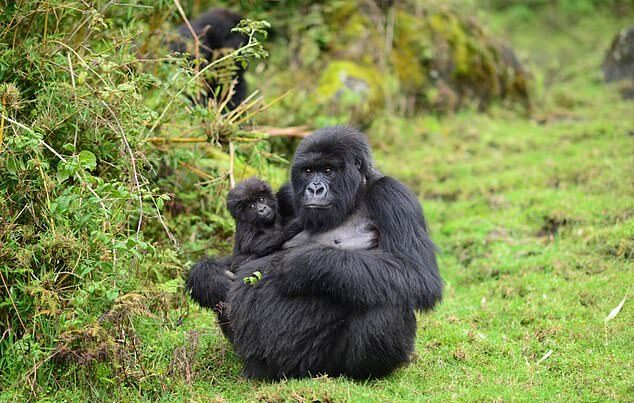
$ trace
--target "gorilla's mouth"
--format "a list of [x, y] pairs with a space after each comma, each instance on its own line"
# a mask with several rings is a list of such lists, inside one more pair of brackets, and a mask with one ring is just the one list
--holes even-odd
[[305, 204], [304, 207], [308, 209], [327, 209], [332, 207], [332, 204]]

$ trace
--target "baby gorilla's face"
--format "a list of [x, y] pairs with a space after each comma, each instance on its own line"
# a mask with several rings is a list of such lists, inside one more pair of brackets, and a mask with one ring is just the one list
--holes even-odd
[[252, 178], [238, 184], [235, 188], [230, 191], [228, 197], [228, 209], [236, 221], [243, 222], [260, 226], [269, 226], [275, 223], [277, 216], [277, 201], [269, 185], [261, 180]]
[[275, 200], [271, 194], [261, 194], [244, 204], [248, 205], [247, 210], [244, 214], [250, 218], [250, 221], [256, 222], [267, 225], [274, 223], [276, 216], [276, 211], [275, 213], [276, 205]]

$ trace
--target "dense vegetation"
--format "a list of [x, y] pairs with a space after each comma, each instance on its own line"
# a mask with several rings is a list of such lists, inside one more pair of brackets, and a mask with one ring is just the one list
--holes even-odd
[[[237, 10], [252, 19], [240, 28], [251, 38], [247, 45], [206, 68], [168, 54], [166, 47], [182, 20], [179, 1], [92, 2], [48, 0], [1, 2], [0, 23], [0, 400], [42, 399], [61, 400], [160, 399], [298, 401], [363, 401], [477, 399], [531, 400], [536, 399], [626, 400], [632, 393], [632, 312], [630, 304], [634, 252], [633, 129], [632, 101], [622, 100], [615, 86], [600, 81], [600, 64], [612, 37], [634, 14], [632, 1], [405, 1], [385, 10], [371, 2], [291, 2], [284, 4], [243, 1]], [[227, 253], [234, 227], [223, 202], [231, 181], [255, 175], [281, 185], [296, 140], [279, 134], [301, 134], [312, 128], [348, 121], [364, 127], [376, 151], [377, 166], [413, 187], [423, 202], [440, 255], [441, 271], [446, 282], [446, 299], [436, 312], [421, 317], [414, 363], [385, 380], [363, 383], [327, 378], [269, 384], [241, 379], [239, 363], [208, 313], [196, 308], [183, 294], [183, 277], [192, 261], [204, 254]], [[259, 92], [234, 114], [219, 105], [192, 106], [186, 96], [198, 93], [203, 73], [222, 78], [235, 62], [249, 63], [248, 83]], [[211, 1], [182, 2], [186, 15], [201, 13]], [[622, 300], [626, 303], [604, 320]]]

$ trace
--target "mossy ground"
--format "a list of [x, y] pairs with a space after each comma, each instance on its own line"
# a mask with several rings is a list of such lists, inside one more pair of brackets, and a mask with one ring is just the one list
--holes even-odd
[[[414, 362], [385, 379], [366, 383], [328, 377], [272, 383], [247, 381], [240, 376], [240, 362], [223, 339], [210, 313], [189, 305], [162, 318], [139, 319], [133, 326], [142, 341], [143, 367], [137, 383], [112, 386], [112, 390], [90, 390], [90, 378], [77, 377], [77, 389], [57, 390], [48, 397], [52, 401], [83, 399], [142, 399], [211, 401], [402, 401], [493, 400], [530, 401], [537, 400], [578, 401], [630, 400], [634, 394], [632, 377], [634, 322], [632, 304], [634, 277], [634, 191], [632, 185], [634, 163], [634, 103], [621, 100], [615, 88], [600, 83], [599, 68], [603, 52], [621, 22], [610, 17], [594, 16], [579, 20], [562, 31], [548, 24], [525, 26], [500, 17], [491, 21], [497, 32], [509, 32], [513, 43], [535, 61], [534, 69], [540, 85], [534, 120], [495, 107], [487, 114], [465, 112], [449, 117], [420, 116], [409, 119], [385, 117], [369, 130], [379, 169], [402, 180], [420, 195], [435, 241], [441, 250], [438, 261], [446, 284], [445, 301], [432, 313], [420, 316]], [[613, 321], [603, 321], [625, 296], [625, 305]], [[192, 346], [192, 338], [198, 337], [197, 349], [192, 355], [177, 347]], [[20, 398], [7, 389], [0, 399]], [[99, 377], [99, 367], [91, 369], [91, 376]]]

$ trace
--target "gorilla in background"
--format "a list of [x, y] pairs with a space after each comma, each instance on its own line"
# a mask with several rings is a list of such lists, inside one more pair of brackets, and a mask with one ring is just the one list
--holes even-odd
[[[442, 283], [437, 266], [434, 246], [429, 237], [421, 207], [414, 194], [397, 180], [382, 175], [373, 169], [369, 145], [361, 132], [345, 127], [332, 127], [317, 131], [303, 140], [298, 147], [292, 164], [291, 185], [277, 195], [293, 197], [280, 204], [292, 207], [293, 213], [303, 224], [304, 231], [297, 236], [308, 240], [293, 244], [292, 240], [281, 250], [264, 257], [246, 262], [237, 269], [235, 282], [215, 265], [197, 264], [190, 273], [187, 286], [194, 300], [207, 308], [226, 301], [229, 307], [219, 315], [222, 329], [244, 362], [244, 375], [250, 378], [279, 379], [327, 374], [331, 376], [344, 375], [358, 380], [385, 376], [407, 361], [413, 350], [416, 330], [415, 310], [431, 310], [442, 297]], [[367, 222], [371, 222], [377, 234], [375, 243], [365, 248], [352, 250], [323, 245], [310, 239], [334, 231], [348, 232], [352, 236], [363, 236]], [[262, 279], [254, 285], [243, 284], [243, 279], [256, 271], [262, 272]]]
[[[211, 9], [190, 22], [193, 29], [199, 39], [199, 56], [208, 62], [214, 59], [214, 52], [223, 49], [237, 49], [243, 45], [246, 40], [245, 36], [232, 30], [242, 19], [241, 15], [226, 9]], [[233, 78], [237, 81], [234, 87], [234, 93], [227, 105], [228, 110], [234, 110], [246, 97], [248, 89], [244, 77], [245, 68], [240, 64], [236, 64]], [[174, 53], [185, 53], [187, 49], [187, 42], [193, 42], [191, 32], [185, 23], [178, 27], [178, 34], [182, 39], [173, 42], [169, 47]], [[207, 80], [206, 84], [207, 88], [207, 96], [200, 99], [200, 103], [206, 104], [208, 99], [214, 98], [216, 93], [223, 94], [227, 89], [222, 87], [214, 80]]]

